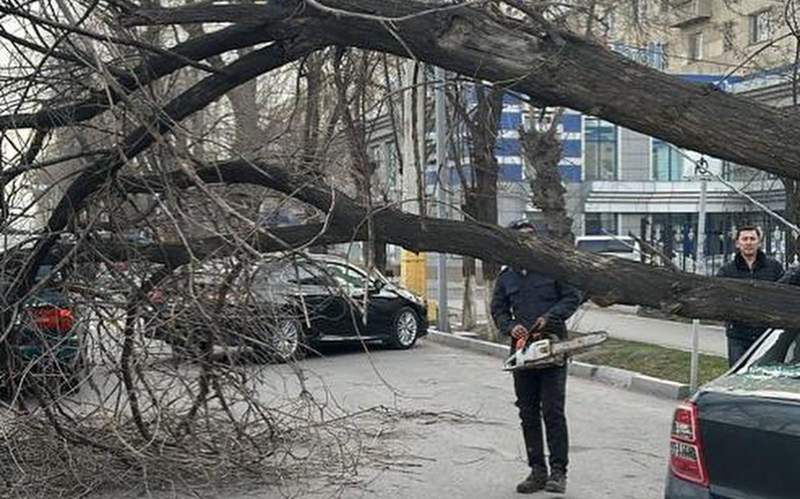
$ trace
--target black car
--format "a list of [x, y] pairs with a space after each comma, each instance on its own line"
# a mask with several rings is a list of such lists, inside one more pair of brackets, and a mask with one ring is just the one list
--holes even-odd
[[672, 425], [670, 448], [670, 465], [665, 494], [666, 499], [792, 499], [800, 497], [800, 331], [771, 330], [765, 333], [731, 371], [700, 389], [698, 393], [677, 408]]
[[150, 301], [156, 304], [155, 314], [148, 317], [145, 327], [146, 334], [169, 343], [177, 355], [195, 357], [215, 345], [251, 347], [261, 357], [282, 361], [302, 357], [306, 350], [321, 344], [363, 341], [381, 341], [401, 350], [412, 347], [418, 338], [427, 334], [427, 306], [422, 299], [405, 289], [391, 283], [377, 271], [371, 274], [342, 258], [325, 255], [305, 255], [292, 257], [266, 258], [254, 264], [239, 265], [235, 263], [216, 261], [180, 270], [173, 279], [150, 294]]

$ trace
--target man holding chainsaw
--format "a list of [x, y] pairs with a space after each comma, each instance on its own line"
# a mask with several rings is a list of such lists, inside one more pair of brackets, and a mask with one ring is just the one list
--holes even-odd
[[[541, 368], [513, 371], [514, 385], [528, 460], [531, 472], [517, 487], [518, 493], [532, 493], [543, 489], [550, 492], [565, 492], [568, 460], [568, 434], [564, 408], [567, 372], [563, 359], [558, 363]], [[554, 335], [561, 339], [566, 339], [566, 321], [575, 311], [581, 303], [581, 293], [573, 287], [537, 272], [507, 267], [499, 274], [494, 290], [491, 305], [491, 314], [500, 333], [511, 337], [512, 354], [517, 340], [528, 341], [540, 338], [544, 335]], [[534, 233], [535, 229], [532, 223], [525, 221], [512, 223], [509, 228], [526, 233]], [[549, 453], [549, 475], [543, 447], [542, 418], [545, 424]]]

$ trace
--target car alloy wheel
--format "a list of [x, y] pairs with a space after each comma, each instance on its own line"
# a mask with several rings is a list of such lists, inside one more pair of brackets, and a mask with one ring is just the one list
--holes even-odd
[[409, 308], [403, 308], [398, 314], [395, 320], [395, 341], [398, 347], [403, 348], [410, 348], [416, 340], [418, 332], [418, 321], [416, 313]]
[[294, 320], [283, 320], [278, 323], [277, 327], [273, 333], [270, 341], [274, 354], [283, 361], [293, 358], [299, 349], [302, 333], [300, 324]]

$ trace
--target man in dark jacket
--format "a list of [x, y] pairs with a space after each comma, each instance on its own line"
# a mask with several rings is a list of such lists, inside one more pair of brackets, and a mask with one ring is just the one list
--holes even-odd
[[[777, 281], [783, 276], [784, 272], [782, 265], [774, 259], [768, 257], [760, 250], [761, 232], [756, 226], [744, 226], [737, 229], [736, 242], [737, 252], [735, 258], [721, 267], [716, 276], [739, 279]], [[766, 329], [762, 326], [738, 322], [728, 322], [726, 326], [729, 365], [732, 366], [739, 360], [755, 341]]]
[[[567, 371], [566, 365], [514, 372], [514, 385], [529, 465], [532, 469], [526, 479], [516, 487], [519, 493], [531, 493], [544, 489], [551, 492], [565, 492], [568, 460], [568, 434], [564, 408]], [[499, 275], [494, 289], [491, 306], [491, 315], [501, 334], [511, 336], [512, 352], [517, 338], [535, 337], [543, 333], [555, 334], [560, 338], [566, 338], [565, 321], [575, 312], [581, 301], [580, 293], [574, 288], [540, 273], [523, 269], [505, 268]], [[541, 422], [543, 416], [546, 429], [550, 470], [549, 477], [544, 454], [542, 427]], [[530, 233], [534, 232], [534, 226], [528, 222], [516, 222], [510, 228]]]

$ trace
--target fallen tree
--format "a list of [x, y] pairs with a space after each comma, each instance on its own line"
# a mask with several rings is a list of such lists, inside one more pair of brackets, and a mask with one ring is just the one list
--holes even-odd
[[[331, 0], [325, 4], [295, 1], [266, 4], [200, 5], [169, 9], [135, 9], [121, 18], [127, 26], [207, 22], [231, 22], [239, 25], [179, 46], [175, 53], [185, 57], [208, 57], [232, 48], [273, 40], [273, 44], [215, 73], [165, 106], [162, 114], [127, 136], [119, 153], [110, 153], [95, 161], [74, 181], [48, 223], [47, 234], [61, 232], [78, 208], [130, 159], [148, 148], [158, 134], [169, 133], [174, 123], [196, 112], [229, 90], [262, 73], [308, 54], [314, 48], [335, 43], [410, 56], [465, 74], [504, 83], [543, 104], [569, 106], [679, 145], [790, 177], [800, 177], [796, 136], [800, 126], [781, 112], [646, 68], [571, 33], [555, 32], [550, 26], [512, 19], [469, 6], [435, 5], [411, 2], [379, 2], [371, 0]], [[657, 293], [613, 292], [613, 285], [624, 283], [583, 256], [573, 271], [588, 272], [588, 276], [561, 274], [543, 258], [537, 263], [594, 294], [606, 296], [606, 303], [660, 304], [689, 316], [727, 316], [724, 308], [710, 306], [709, 315], [700, 312], [701, 304], [688, 292], [686, 300], [672, 300], [667, 278]], [[410, 239], [406, 230], [389, 239], [400, 214], [391, 211], [392, 217], [375, 226], [388, 240], [412, 249], [425, 249], [467, 254], [466, 245], [441, 247], [421, 239], [436, 235], [422, 231]], [[55, 126], [69, 124], [49, 117], [50, 109], [32, 115], [0, 117], [0, 121], [7, 129], [16, 123]], [[42, 240], [15, 295], [22, 296], [33, 272], [54, 241], [50, 235]], [[178, 56], [176, 60], [157, 59], [155, 78], [190, 64]], [[735, 306], [735, 318], [754, 312], [753, 320], [762, 321], [765, 312]], [[446, 222], [423, 219], [411, 225], [428, 227]], [[367, 215], [362, 209], [348, 214], [347, 223], [360, 224], [355, 214]], [[212, 40], [221, 46], [218, 52], [209, 45]], [[332, 218], [340, 222], [340, 212], [334, 211]], [[623, 266], [615, 269], [618, 274], [629, 270]], [[302, 194], [305, 185], [291, 195]]]
[[[126, 485], [152, 477], [148, 470], [157, 468], [156, 484], [173, 476], [193, 478], [213, 467], [226, 475], [247, 466], [257, 476], [271, 469], [284, 479], [284, 456], [297, 454], [285, 435], [304, 436], [308, 426], [327, 432], [315, 417], [328, 418], [324, 405], [309, 395], [302, 372], [296, 371], [296, 405], [267, 405], [253, 395], [263, 386], [260, 375], [275, 373], [210, 360], [213, 327], [199, 356], [188, 365], [167, 365], [140, 326], [153, 289], [176, 267], [210, 258], [295, 250], [317, 244], [380, 239], [412, 250], [453, 253], [539, 270], [577, 285], [601, 303], [645, 304], [689, 317], [741, 320], [777, 326], [799, 326], [792, 312], [800, 303], [800, 291], [785, 286], [705, 278], [610, 258], [582, 254], [557, 241], [526, 236], [491, 225], [415, 216], [388, 205], [365, 206], [327, 182], [336, 172], [324, 176], [303, 161], [262, 150], [257, 161], [212, 162], [212, 158], [237, 158], [235, 149], [214, 156], [194, 155], [179, 139], [188, 119], [240, 86], [328, 46], [350, 46], [411, 57], [514, 89], [543, 104], [571, 107], [686, 147], [799, 179], [797, 125], [788, 115], [641, 67], [590, 42], [537, 21], [514, 19], [468, 4], [459, 5], [377, 0], [288, 0], [254, 4], [200, 4], [185, 8], [128, 10], [117, 19], [146, 28], [128, 30], [108, 23], [128, 2], [92, 2], [84, 17], [57, 21], [40, 13], [68, 11], [69, 2], [32, 2], [0, 7], [0, 12], [59, 35], [50, 47], [46, 38], [12, 42], [46, 56], [44, 61], [34, 60], [2, 96], [19, 92], [21, 99], [4, 106], [0, 129], [37, 128], [28, 154], [1, 174], [4, 182], [57, 160], [34, 161], [51, 130], [105, 126], [108, 133], [79, 152], [59, 157], [83, 160], [41, 231], [35, 232], [25, 266], [8, 287], [3, 315], [6, 334], [33, 288], [40, 265], [100, 264], [76, 278], [92, 311], [91, 331], [104, 356], [91, 367], [105, 372], [81, 379], [105, 403], [65, 402], [59, 394], [39, 393], [41, 411], [18, 414], [23, 422], [8, 439], [8, 452], [34, 459], [40, 448], [27, 435], [40, 435], [50, 444], [57, 434], [64, 459], [71, 459], [77, 447], [92, 457], [112, 456], [121, 469], [105, 466], [92, 476], [101, 484], [123, 477]], [[321, 223], [269, 229], [253, 220], [243, 220], [244, 231], [192, 238], [182, 232], [196, 214], [180, 203], [187, 194], [208, 194], [211, 218], [228, 214], [231, 205], [212, 197], [211, 184], [262, 186], [314, 207], [324, 215]], [[151, 195], [147, 211], [135, 218], [145, 226], [162, 201], [177, 234], [169, 242], [145, 243], [92, 236], [103, 209], [113, 229], [113, 205], [127, 203], [131, 194]], [[154, 25], [225, 21], [234, 25], [209, 34], [177, 40], [170, 50], [154, 44], [159, 34], [147, 31]], [[71, 92], [52, 92], [49, 57], [83, 73], [62, 85]], [[14, 460], [15, 473], [7, 482], [22, 489], [52, 462], [37, 468]], [[76, 493], [68, 474], [49, 494]], [[199, 318], [221, 332], [225, 325], [213, 320], [211, 307]], [[299, 447], [337, 449], [337, 445], [300, 440]], [[153, 88], [171, 86], [189, 71], [193, 77], [159, 95]], [[309, 469], [331, 461], [315, 453]], [[186, 300], [202, 295], [201, 289], [184, 289]], [[104, 44], [94, 55], [80, 42]], [[80, 458], [76, 471], [91, 469]], [[111, 380], [111, 385], [93, 386], [98, 379]], [[221, 308], [226, 296], [220, 292], [215, 303]], [[201, 61], [213, 58], [222, 64], [212, 66]], [[109, 9], [93, 16], [95, 7]], [[64, 234], [77, 240], [63, 243]]]
[[[278, 165], [232, 161], [196, 170], [194, 179], [181, 172], [173, 172], [166, 180], [171, 187], [186, 188], [194, 185], [198, 179], [205, 183], [244, 183], [260, 185], [291, 195], [327, 214], [328, 224], [282, 228], [259, 234], [252, 240], [255, 247], [263, 251], [289, 250], [313, 242], [330, 244], [367, 239], [365, 220], [372, 216], [375, 234], [391, 243], [411, 250], [459, 254], [541, 271], [574, 284], [599, 302], [608, 305], [618, 303], [653, 307], [686, 317], [720, 320], [741, 320], [778, 327], [800, 327], [800, 319], [793, 312], [800, 303], [800, 289], [778, 284], [704, 277], [651, 266], [620, 258], [599, 256], [576, 251], [572, 245], [552, 239], [522, 235], [493, 225], [415, 216], [387, 206], [377, 208], [372, 213], [342, 192], [323, 184], [322, 180]], [[161, 192], [166, 186], [164, 177], [121, 178], [128, 192], [147, 193]], [[217, 254], [227, 244], [228, 238], [217, 237], [189, 245], [196, 256]], [[184, 262], [187, 249], [174, 244], [170, 247], [146, 249], [152, 256], [167, 251], [176, 262]]]

